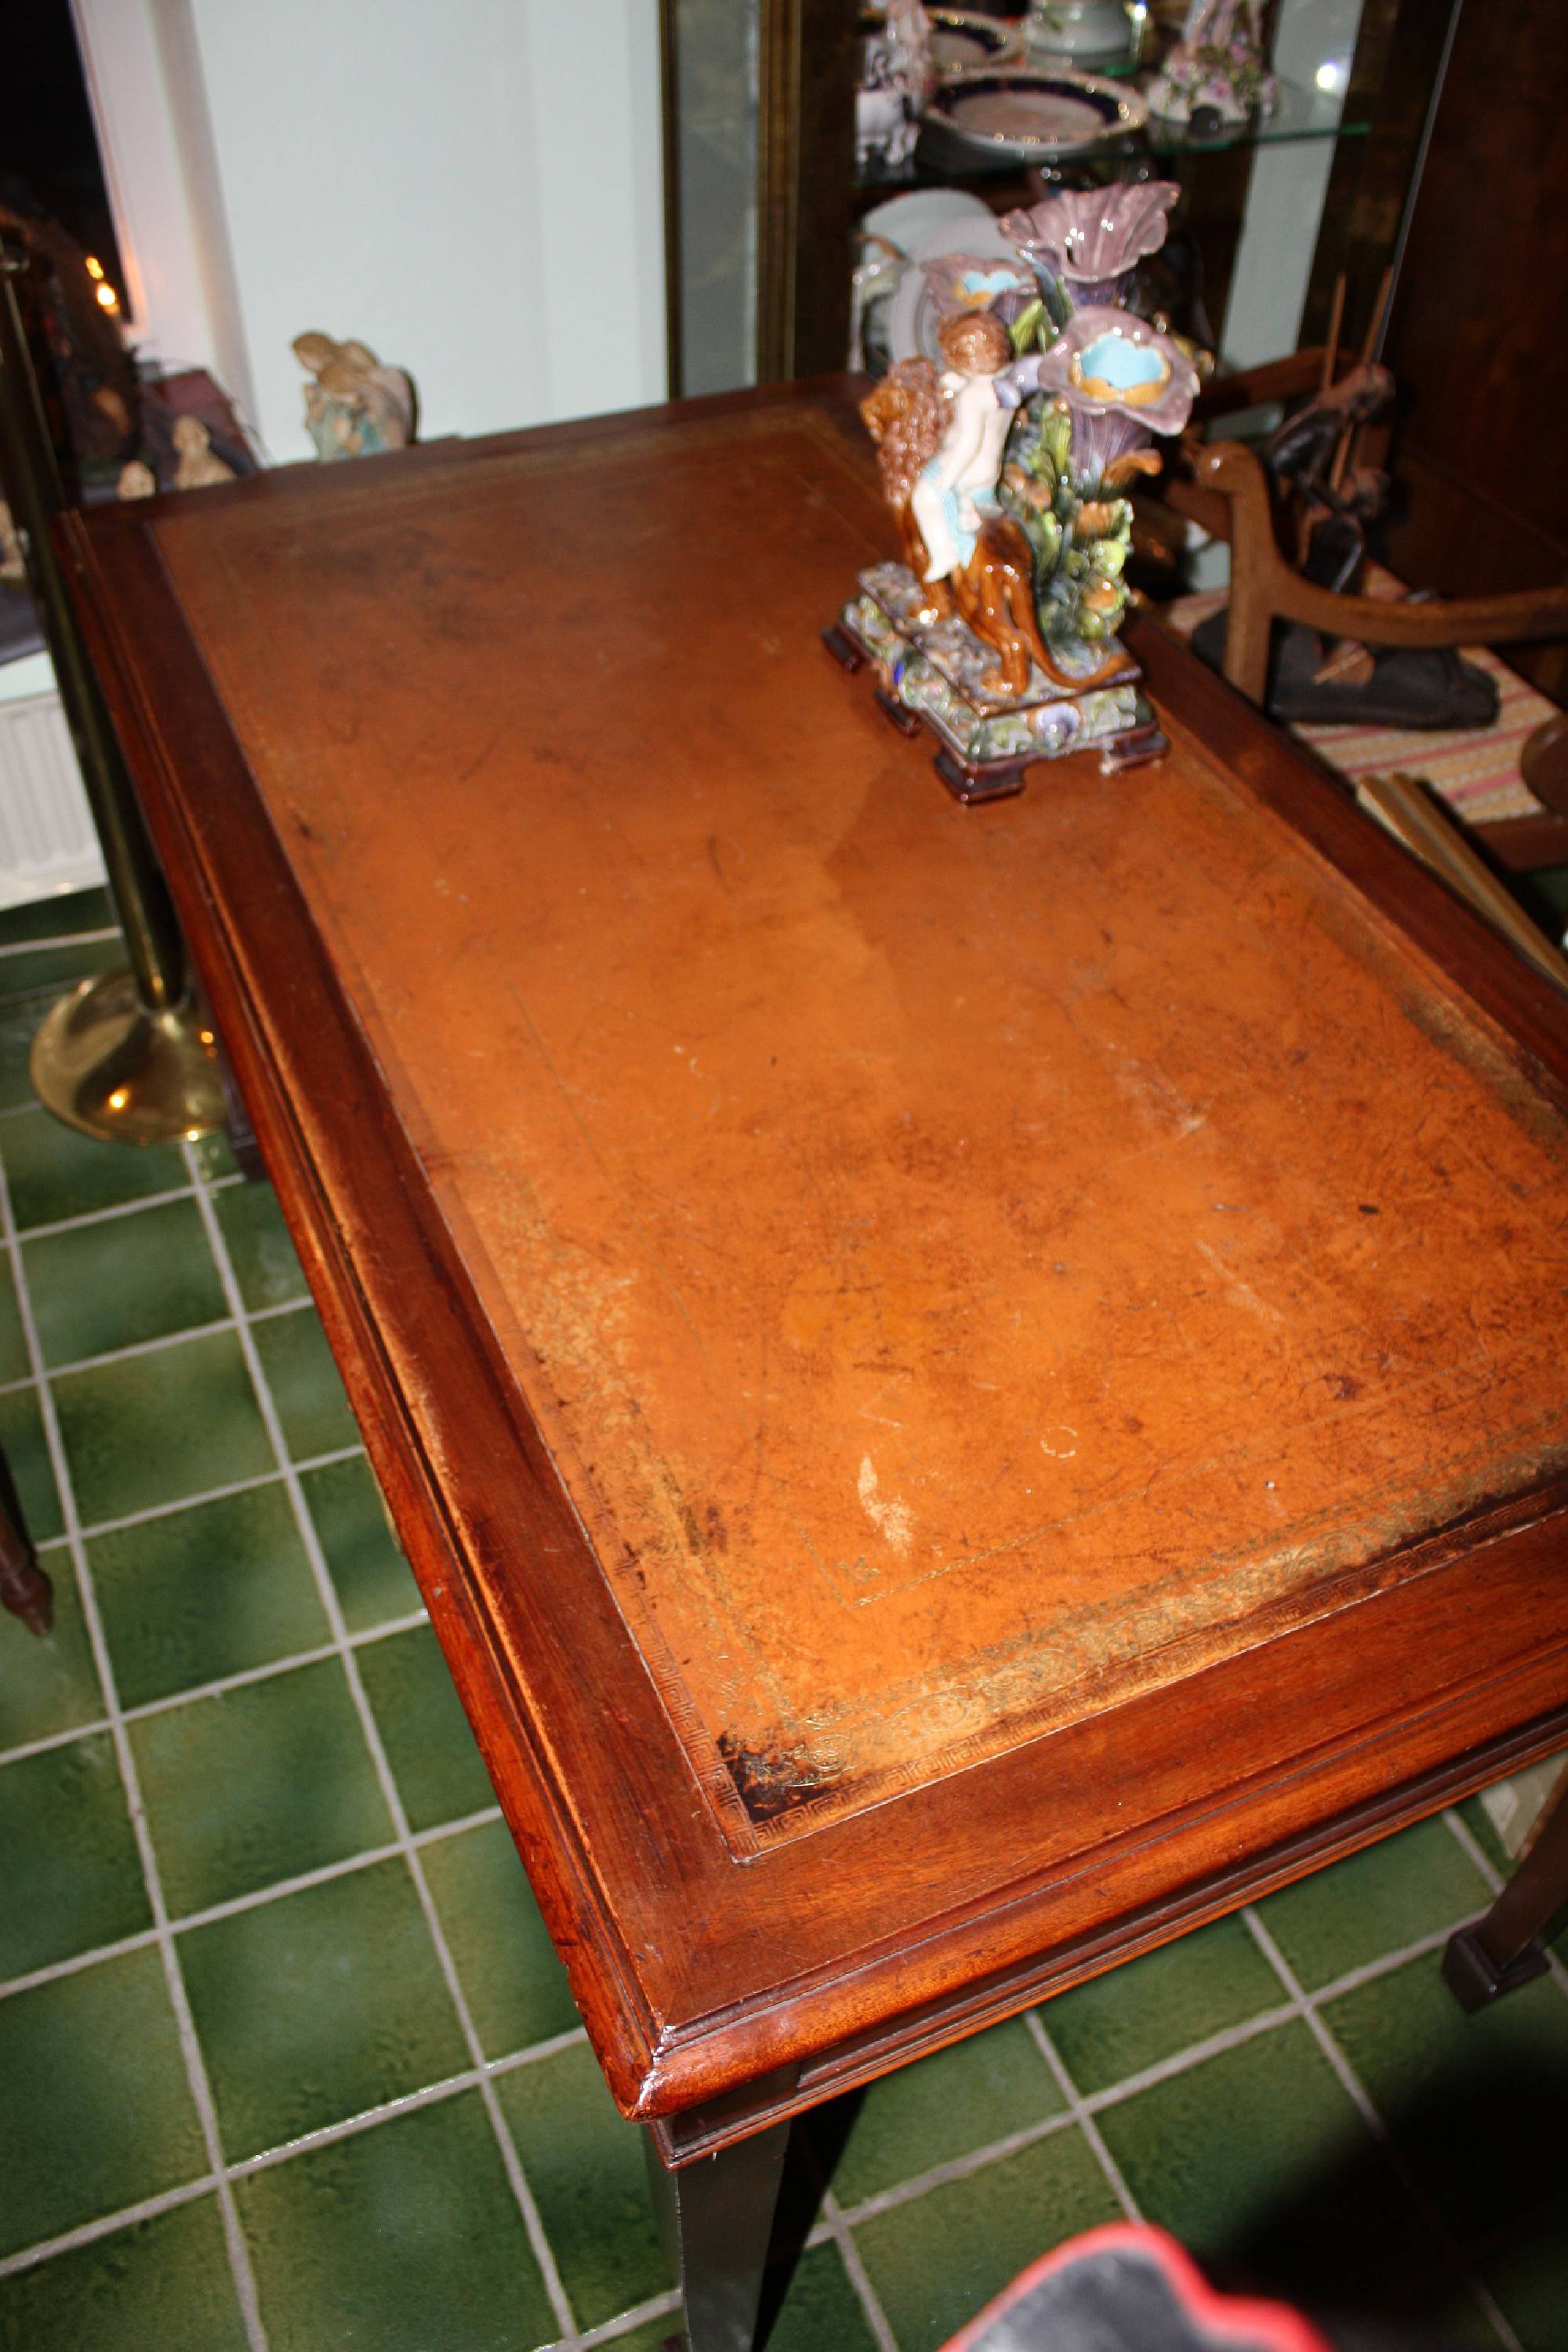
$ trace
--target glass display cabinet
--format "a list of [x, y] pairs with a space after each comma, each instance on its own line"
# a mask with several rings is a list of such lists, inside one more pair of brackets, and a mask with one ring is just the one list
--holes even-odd
[[[1454, 11], [1426, 0], [1275, 0], [1265, 19], [1279, 102], [1267, 118], [1207, 132], [1152, 119], [1135, 132], [1044, 163], [981, 153], [927, 118], [911, 153], [897, 163], [856, 164], [855, 106], [864, 23], [851, 0], [664, 0], [671, 389], [704, 392], [843, 366], [850, 352], [850, 284], [861, 217], [898, 192], [946, 185], [972, 190], [994, 213], [1034, 201], [1050, 184], [1098, 177], [1161, 175], [1182, 185], [1175, 226], [1194, 260], [1195, 327], [1231, 365], [1253, 365], [1321, 336], [1337, 276], [1347, 275], [1346, 334], [1362, 333], [1394, 244]], [[1159, 5], [1141, 80], [1183, 11]]]

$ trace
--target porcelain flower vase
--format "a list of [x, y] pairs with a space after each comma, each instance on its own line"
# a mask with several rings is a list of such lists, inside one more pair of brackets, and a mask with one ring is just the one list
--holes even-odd
[[972, 802], [1017, 791], [1031, 762], [1094, 745], [1107, 772], [1160, 755], [1165, 743], [1138, 688], [1141, 672], [1117, 634], [1126, 606], [1132, 482], [1161, 467], [1154, 436], [1181, 431], [1199, 385], [1196, 367], [1184, 346], [1106, 296], [1126, 290], [1138, 260], [1161, 244], [1176, 189], [1159, 184], [1056, 196], [1002, 222], [1028, 277], [954, 256], [936, 296], [942, 368], [924, 358], [900, 362], [862, 406], [907, 561], [870, 566], [825, 641], [847, 668], [872, 665], [881, 708], [908, 733], [928, 729], [938, 737], [937, 771], [958, 797]]

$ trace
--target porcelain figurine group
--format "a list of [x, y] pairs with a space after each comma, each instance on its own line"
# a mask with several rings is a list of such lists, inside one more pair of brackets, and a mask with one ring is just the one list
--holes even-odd
[[1138, 260], [1161, 245], [1177, 190], [1172, 184], [1123, 184], [1054, 196], [1000, 223], [1024, 265], [1016, 272], [975, 257], [948, 256], [929, 268], [940, 358], [901, 361], [861, 405], [906, 560], [870, 567], [825, 641], [847, 668], [874, 665], [879, 703], [906, 732], [927, 727], [939, 737], [938, 772], [962, 800], [978, 800], [1018, 790], [1030, 762], [1095, 744], [1107, 769], [1157, 756], [1166, 746], [1138, 688], [1139, 670], [1116, 634], [1125, 605], [1132, 481], [1161, 467], [1153, 436], [1181, 432], [1199, 384], [1190, 350], [1121, 306]]

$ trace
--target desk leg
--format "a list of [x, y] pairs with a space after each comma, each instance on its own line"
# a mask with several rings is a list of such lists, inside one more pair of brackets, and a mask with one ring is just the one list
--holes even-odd
[[53, 1598], [50, 1579], [37, 1565], [36, 1555], [18, 1512], [8, 1507], [5, 1483], [0, 1482], [0, 1605], [14, 1613], [36, 1634], [46, 1635], [52, 1625]]
[[1510, 1881], [1484, 1917], [1449, 1938], [1442, 1967], [1443, 1979], [1467, 2011], [1478, 2011], [1547, 1969], [1546, 1944], [1568, 1913], [1568, 1774], [1566, 1770], [1546, 1804], [1532, 1838]]
[[689, 2352], [752, 2352], [760, 2298], [790, 2127], [786, 2121], [678, 2169], [667, 2168], [650, 2135], [644, 2139], [650, 2182], [670, 2259], [676, 2263], [684, 2303]]

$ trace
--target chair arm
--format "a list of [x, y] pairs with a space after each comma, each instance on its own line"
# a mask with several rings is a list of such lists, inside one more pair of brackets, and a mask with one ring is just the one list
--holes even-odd
[[1269, 625], [1276, 617], [1296, 621], [1328, 634], [1376, 645], [1433, 648], [1465, 644], [1502, 644], [1568, 635], [1568, 587], [1555, 586], [1486, 597], [1401, 602], [1332, 593], [1302, 578], [1282, 557], [1277, 545], [1266, 473], [1256, 456], [1238, 443], [1218, 442], [1205, 448], [1194, 460], [1194, 483], [1225, 497], [1231, 504], [1232, 583], [1226, 662], [1226, 677], [1259, 704], [1266, 691]]

